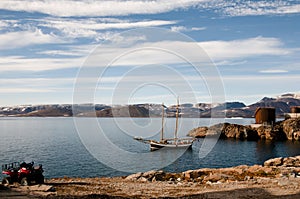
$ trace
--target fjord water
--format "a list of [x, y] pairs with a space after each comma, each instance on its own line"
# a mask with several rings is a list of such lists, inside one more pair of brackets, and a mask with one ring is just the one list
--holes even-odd
[[[123, 172], [113, 169], [108, 166], [103, 164], [91, 155], [81, 141], [80, 137], [84, 132], [77, 133], [73, 118], [26, 118], [4, 117], [0, 119], [0, 164], [18, 161], [34, 161], [43, 165], [46, 178], [69, 176], [74, 177], [118, 176], [128, 174]], [[166, 171], [176, 172], [207, 167], [219, 168], [245, 164], [249, 165], [256, 164], [261, 164], [266, 160], [274, 157], [299, 155], [300, 149], [300, 143], [288, 141], [282, 142], [255, 141], [223, 140], [219, 140], [212, 150], [203, 158], [199, 158], [199, 149], [204, 141], [200, 139], [193, 144], [192, 150], [188, 150], [172, 164], [162, 169]], [[120, 148], [127, 151], [135, 153], [149, 153], [149, 146], [134, 140], [133, 135], [142, 136], [144, 132], [132, 133], [124, 133], [124, 129], [116, 126], [114, 118], [97, 118], [101, 126], [109, 140]], [[147, 131], [159, 131], [161, 124], [159, 117], [152, 119], [152, 126], [148, 118], [118, 118], [119, 123], [126, 127], [126, 132], [135, 132], [137, 125], [143, 127]], [[180, 136], [185, 136], [189, 130], [198, 126], [207, 126], [221, 122], [223, 122], [219, 119], [206, 119], [202, 118], [196, 119], [185, 118], [181, 120]], [[171, 137], [174, 130], [174, 118], [167, 118], [165, 126], [166, 136]], [[255, 121], [252, 119], [231, 119], [226, 122], [245, 124], [249, 124]], [[87, 126], [86, 130], [89, 131], [89, 121], [96, 118], [80, 118], [86, 122]], [[140, 167], [146, 167], [145, 163], [137, 160], [136, 164]], [[156, 139], [159, 139], [159, 132], [151, 136]], [[113, 154], [105, 152], [108, 157]]]

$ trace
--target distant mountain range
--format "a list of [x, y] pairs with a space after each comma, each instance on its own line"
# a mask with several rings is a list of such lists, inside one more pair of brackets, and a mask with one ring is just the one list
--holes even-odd
[[[123, 105], [118, 105], [112, 106], [101, 104], [80, 104], [76, 105], [66, 104], [52, 104], [50, 105], [25, 105], [6, 107], [0, 107], [0, 116], [34, 117], [68, 117], [72, 116], [83, 117], [147, 117], [161, 117], [161, 104], [145, 104]], [[228, 102], [220, 104], [212, 104], [204, 103], [190, 104], [188, 103], [180, 105], [180, 113], [181, 117], [201, 117], [205, 118], [210, 117], [223, 117], [225, 113], [226, 117], [243, 117], [247, 118], [254, 117], [255, 110], [259, 107], [272, 107], [276, 108], [276, 117], [283, 117], [285, 113], [289, 113], [292, 106], [300, 106], [300, 96], [295, 94], [285, 94], [274, 98], [265, 97], [256, 103], [247, 106], [243, 103], [239, 102]], [[174, 105], [165, 108], [166, 116], [169, 117], [175, 117], [176, 110], [176, 106]], [[74, 106], [76, 111], [73, 111], [72, 106]]]

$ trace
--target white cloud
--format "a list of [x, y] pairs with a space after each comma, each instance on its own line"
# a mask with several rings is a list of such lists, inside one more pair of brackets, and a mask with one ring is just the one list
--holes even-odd
[[[211, 41], [194, 43], [190, 42], [172, 41], [165, 41], [150, 43], [145, 43], [140, 45], [127, 48], [127, 52], [132, 52], [135, 48], [140, 50], [125, 55], [123, 60], [118, 60], [117, 64], [122, 65], [138, 65], [158, 63], [163, 64], [173, 64], [184, 63], [184, 60], [180, 56], [188, 54], [191, 61], [198, 61], [201, 59], [204, 61], [209, 61], [205, 53], [215, 62], [218, 62], [226, 60], [242, 59], [252, 57], [270, 55], [282, 56], [291, 53], [291, 50], [284, 48], [280, 40], [273, 38], [256, 37], [242, 40], [222, 41]], [[112, 49], [102, 49], [98, 58], [104, 60], [110, 56], [112, 60], [119, 56], [121, 52], [124, 52], [124, 48], [116, 48]], [[163, 49], [172, 49], [176, 52], [181, 52], [179, 56], [174, 54], [165, 52]], [[198, 44], [201, 48], [196, 49], [194, 44]], [[145, 47], [153, 47], [156, 49], [148, 49]]]
[[62, 59], [57, 58], [53, 59], [49, 58], [27, 58], [19, 56], [9, 56], [7, 57], [0, 57], [0, 72], [7, 71], [14, 71], [18, 72], [23, 71], [38, 71], [51, 70], [69, 68], [78, 67], [83, 63], [84, 59], [82, 58], [60, 58]]
[[0, 21], [0, 30], [3, 28], [8, 26], [8, 23], [4, 21]]
[[13, 0], [15, 1], [7, 0], [0, 0], [0, 9], [4, 9], [17, 11], [38, 12], [47, 14], [55, 16], [121, 16], [133, 14], [150, 14], [161, 13], [171, 11], [175, 9], [186, 8], [197, 4], [202, 2], [206, 2], [208, 0], [176, 0], [172, 1], [164, 0], [149, 1], [137, 0], [117, 1], [111, 0], [98, 1], [90, 0], [83, 0], [79, 1], [75, 0], [66, 0], [62, 1], [54, 0], [46, 0], [42, 1], [38, 0]]
[[218, 11], [224, 13], [225, 15], [234, 16], [262, 15], [286, 14], [300, 13], [300, 5], [296, 4], [286, 1], [274, 0], [276, 1], [238, 1], [226, 2], [224, 6]]
[[287, 73], [288, 71], [287, 70], [277, 69], [271, 69], [267, 70], [263, 70], [259, 71], [261, 73]]
[[267, 55], [280, 55], [278, 56], [285, 55], [291, 53], [291, 50], [283, 48], [283, 43], [278, 39], [276, 38], [255, 37], [255, 38], [244, 39], [240, 40], [224, 41], [216, 41], [200, 42], [199, 44], [208, 54], [215, 62], [221, 59], [240, 58], [256, 56]]
[[187, 30], [187, 28], [183, 26], [172, 26], [171, 29], [171, 31], [180, 32], [188, 31]]
[[86, 56], [94, 50], [97, 45], [92, 45], [93, 44], [89, 45], [75, 45], [65, 46], [65, 49], [63, 50], [48, 50], [37, 52], [37, 54], [41, 54], [45, 55], [56, 56], [56, 55], [68, 57], [68, 56], [75, 57], [84, 57]]
[[49, 18], [42, 21], [39, 25], [60, 30], [63, 34], [67, 36], [72, 38], [81, 37], [94, 37], [99, 40], [106, 40], [106, 38], [111, 37], [110, 35], [115, 33], [107, 32], [97, 32], [99, 31], [117, 29], [130, 29], [135, 28], [152, 27], [168, 25], [175, 24], [175, 21], [159, 20], [152, 20], [136, 21], [124, 20], [109, 18], [102, 18], [98, 19], [94, 18], [86, 19], [69, 19], [61, 18], [57, 19]]
[[17, 20], [0, 20], [0, 30], [3, 29], [14, 27], [17, 27], [19, 25]]
[[47, 89], [43, 88], [38, 89], [30, 88], [0, 88], [0, 93], [3, 94], [11, 94], [18, 93], [16, 94], [25, 93], [45, 93], [54, 92], [54, 90]]
[[[0, 81], [0, 85], [5, 85], [5, 87], [0, 87], [0, 93], [11, 94], [18, 93], [16, 94], [23, 93], [47, 93], [60, 91], [62, 89], [67, 89], [72, 90], [72, 85], [75, 79], [71, 78], [21, 78], [13, 79], [1, 78]], [[71, 86], [66, 86], [68, 84]]]
[[45, 34], [39, 29], [35, 29], [33, 30], [14, 32], [10, 32], [2, 34], [0, 34], [0, 50], [7, 49], [11, 49], [18, 48], [31, 45], [43, 44], [54, 43], [63, 43], [63, 41], [54, 35], [50, 34]]
[[[138, 66], [150, 64], [181, 64], [187, 62], [179, 56], [188, 55], [190, 61], [196, 62], [202, 59], [202, 61], [207, 62], [209, 61], [207, 54], [215, 63], [220, 65], [233, 64], [242, 64], [246, 61], [236, 63], [236, 60], [244, 60], [249, 57], [265, 56], [267, 55], [274, 56], [283, 56], [294, 51], [285, 48], [279, 39], [259, 37], [245, 39], [241, 40], [221, 41], [212, 41], [193, 43], [194, 42], [172, 41], [168, 41], [152, 42], [148, 43], [141, 38], [116, 38], [121, 45], [111, 46], [113, 45], [102, 45], [97, 48], [91, 45], [85, 46], [68, 46], [69, 50], [52, 50], [39, 52], [42, 54], [55, 55], [80, 56], [75, 58], [29, 58], [12, 56], [6, 57], [0, 57], [0, 71], [28, 70], [37, 71], [66, 68], [77, 67], [82, 65], [85, 59], [85, 56], [95, 48], [95, 60], [91, 59], [89, 64], [99, 67], [104, 67], [99, 63], [106, 63], [104, 60], [108, 63], [114, 60], [113, 66]], [[174, 49], [174, 52], [182, 52], [177, 55], [166, 51], [163, 49]], [[120, 59], [116, 59], [118, 57], [123, 54], [123, 55]], [[131, 46], [131, 42], [136, 44]], [[126, 55], [122, 53], [127, 52]], [[141, 41], [137, 43], [136, 41]]]
[[191, 30], [193, 31], [197, 31], [206, 30], [206, 27], [192, 27]]
[[280, 0], [268, 1], [264, 0], [256, 1], [243, 1], [233, 0], [229, 1], [221, 0], [175, 0], [171, 1], [167, 0], [155, 0], [151, 1], [145, 0], [128, 0], [124, 1], [112, 0], [105, 0], [101, 1], [91, 0], [66, 0], [62, 1], [56, 0], [0, 0], [0, 9], [3, 9], [17, 11], [38, 12], [56, 16], [120, 16], [135, 14], [154, 14], [167, 12], [180, 9], [186, 9], [192, 7], [196, 7], [201, 10], [209, 9], [226, 15], [233, 16], [260, 15], [286, 14], [299, 13], [300, 11], [300, 6], [298, 2], [294, 1], [284, 1]]
[[[245, 75], [233, 76], [235, 75], [225, 76], [221, 78], [227, 83], [230, 81], [236, 82], [244, 80], [248, 82], [249, 82], [248, 86], [255, 85], [271, 84], [275, 82], [279, 84], [282, 83], [284, 82], [282, 81], [295, 82], [300, 82], [300, 79], [298, 74], [291, 75], [287, 74], [283, 75], [277, 74], [274, 74], [270, 75], [266, 75], [268, 76], [262, 75]], [[252, 83], [252, 84], [250, 83], [251, 81]], [[253, 81], [254, 80], [256, 81]]]
[[36, 53], [39, 54], [54, 56], [58, 55], [60, 56], [69, 57], [67, 56], [75, 57], [79, 57], [88, 55], [88, 54], [92, 49], [89, 51], [82, 50], [75, 51], [77, 50], [49, 50], [38, 52]]
[[242, 61], [235, 61], [221, 60], [223, 61], [215, 62], [215, 65], [220, 66], [224, 66], [222, 65], [228, 66], [243, 65], [247, 63], [247, 62], [246, 60]]
[[207, 28], [205, 27], [196, 27], [188, 28], [184, 26], [172, 26], [171, 29], [171, 31], [182, 32], [197, 31], [204, 30]]
[[62, 50], [46, 50], [48, 51], [36, 52], [39, 54], [54, 56], [56, 55], [65, 56], [82, 56], [84, 52], [79, 52], [64, 50], [66, 51]]

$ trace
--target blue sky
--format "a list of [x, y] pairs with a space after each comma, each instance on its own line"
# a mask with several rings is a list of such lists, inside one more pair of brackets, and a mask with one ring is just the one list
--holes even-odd
[[[211, 60], [213, 66], [219, 71], [215, 75], [222, 80], [225, 101], [241, 101], [247, 104], [255, 102], [265, 96], [274, 97], [287, 92], [300, 93], [300, 1], [262, 1], [183, 0], [165, 1], [167, 0], [147, 1], [138, 0], [118, 1], [68, 0], [61, 1], [49, 0], [0, 0], [0, 105], [63, 103], [73, 103], [74, 84], [79, 72], [89, 59], [88, 56], [96, 49], [101, 49], [102, 56], [97, 57], [100, 63], [102, 59], [115, 58], [122, 49], [132, 50], [132, 47], [113, 45], [117, 43], [138, 43], [144, 47], [153, 43], [160, 48], [169, 46], [180, 48], [195, 58], [198, 54], [189, 49], [189, 42], [163, 37], [153, 42], [148, 35], [136, 37], [122, 33], [137, 28], [162, 28], [171, 35], [181, 33], [188, 36], [204, 51]], [[95, 92], [93, 98], [81, 102], [106, 103], [141, 103], [145, 102], [162, 103], [175, 103], [175, 96], [179, 95], [182, 102], [212, 102], [211, 92], [207, 87], [207, 82], [189, 66], [160, 52], [151, 53], [144, 51], [113, 65], [101, 75], [97, 69], [91, 73], [101, 82], [96, 86], [90, 85]], [[187, 86], [192, 87], [193, 95], [187, 94]], [[169, 87], [176, 88], [174, 93]], [[159, 82], [162, 78], [166, 82]]]

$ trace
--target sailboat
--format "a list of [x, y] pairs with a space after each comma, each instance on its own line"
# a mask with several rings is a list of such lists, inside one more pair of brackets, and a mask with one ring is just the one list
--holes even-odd
[[163, 148], [190, 148], [192, 145], [194, 140], [195, 139], [190, 137], [182, 138], [178, 138], [178, 127], [179, 107], [179, 101], [177, 98], [176, 115], [176, 124], [174, 134], [174, 138], [165, 138], [164, 135], [164, 104], [162, 104], [162, 122], [161, 133], [161, 137], [159, 141], [153, 140], [147, 140], [139, 137], [133, 138], [139, 141], [143, 142], [150, 145], [150, 150], [153, 151]]

